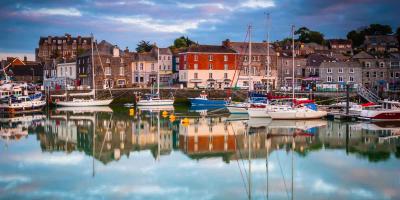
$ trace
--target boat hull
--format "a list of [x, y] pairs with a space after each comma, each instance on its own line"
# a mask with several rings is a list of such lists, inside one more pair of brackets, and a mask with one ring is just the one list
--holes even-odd
[[107, 100], [84, 100], [66, 101], [59, 101], [54, 103], [58, 106], [71, 107], [82, 107], [99, 106], [108, 106], [113, 100], [114, 99], [109, 99]]
[[165, 99], [157, 100], [152, 99], [148, 100], [141, 100], [137, 102], [137, 106], [172, 106], [174, 104], [174, 100], [172, 99]]
[[328, 114], [327, 113], [326, 111], [314, 111], [310, 110], [304, 111], [293, 110], [289, 110], [287, 111], [280, 111], [270, 112], [269, 114], [272, 119], [279, 119], [290, 120], [309, 119], [319, 119], [324, 117]]
[[375, 121], [400, 121], [400, 110], [362, 110], [360, 114], [360, 118], [363, 119]]
[[249, 108], [248, 111], [249, 117], [254, 118], [266, 118], [270, 117], [269, 113], [267, 108]]
[[22, 114], [39, 112], [43, 109], [46, 104], [46, 102], [45, 101], [35, 100], [33, 101], [19, 103], [3, 104], [0, 105], [0, 114]]
[[230, 114], [248, 114], [247, 107], [248, 106], [242, 105], [229, 105], [227, 106], [226, 106]]
[[224, 100], [213, 100], [198, 98], [189, 98], [189, 100], [192, 106], [226, 106], [227, 104], [228, 103]]

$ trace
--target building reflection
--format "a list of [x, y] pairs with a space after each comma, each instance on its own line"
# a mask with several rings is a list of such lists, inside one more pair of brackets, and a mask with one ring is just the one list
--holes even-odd
[[43, 151], [63, 151], [69, 153], [75, 151], [79, 151], [91, 156], [105, 164], [126, 157], [134, 156], [136, 151], [149, 151], [155, 160], [163, 156], [168, 156], [172, 151], [179, 150], [192, 159], [200, 159], [213, 157], [220, 158], [226, 162], [243, 159], [248, 159], [250, 146], [252, 153], [252, 158], [265, 158], [274, 151], [279, 150], [290, 151], [294, 149], [300, 156], [306, 156], [310, 152], [322, 149], [346, 149], [347, 154], [355, 154], [371, 161], [382, 161], [388, 159], [392, 153], [400, 159], [400, 128], [394, 124], [349, 123], [327, 121], [323, 120], [311, 121], [273, 121], [264, 119], [260, 121], [230, 121], [225, 117], [206, 117], [206, 116], [191, 118], [184, 123], [179, 120], [170, 121], [168, 116], [164, 116], [158, 112], [142, 112], [133, 116], [129, 116], [125, 113], [114, 113], [110, 111], [75, 112], [63, 110], [64, 111], [53, 111], [40, 127], [36, 125], [35, 129]]

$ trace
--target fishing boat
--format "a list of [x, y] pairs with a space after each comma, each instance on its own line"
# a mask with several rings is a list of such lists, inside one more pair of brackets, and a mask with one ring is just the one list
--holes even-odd
[[400, 121], [400, 102], [398, 101], [390, 101], [386, 100], [384, 101], [383, 101], [381, 106], [376, 107], [376, 106], [368, 108], [368, 107], [363, 109], [360, 114], [360, 119], [375, 121]]
[[202, 92], [199, 97], [192, 98], [188, 98], [192, 106], [219, 106], [223, 107], [227, 105], [229, 101], [216, 99], [214, 100], [208, 99], [207, 95], [204, 90]]
[[[155, 94], [149, 94], [145, 96], [145, 99], [142, 99], [137, 102], [137, 106], [172, 106], [174, 103], [174, 98], [168, 99], [161, 99], [160, 96], [160, 86], [159, 88], [160, 82], [160, 78], [159, 69], [161, 68], [157, 68], [157, 93]], [[160, 58], [159, 53], [159, 49], [157, 46], [157, 66], [160, 66], [159, 62]]]
[[[105, 106], [109, 105], [113, 100], [112, 96], [110, 91], [111, 98], [105, 99], [99, 100], [101, 99], [96, 99], [96, 93], [95, 74], [94, 72], [95, 66], [92, 66], [92, 81], [93, 89], [91, 92], [87, 93], [80, 93], [70, 94], [68, 95], [67, 93], [60, 95], [52, 95], [52, 97], [65, 97], [65, 100], [56, 100], [54, 103], [59, 106], [72, 107], [76, 107]], [[94, 38], [92, 34], [91, 45], [91, 54], [92, 62], [95, 63], [94, 60]], [[82, 98], [74, 98], [71, 100], [67, 100], [68, 96], [74, 97], [81, 96], [93, 96], [93, 98], [86, 99]], [[99, 58], [101, 66], [104, 72], [104, 69], [100, 55], [99, 56]], [[96, 45], [96, 50], [98, 54], [100, 53], [98, 53], [97, 44]]]

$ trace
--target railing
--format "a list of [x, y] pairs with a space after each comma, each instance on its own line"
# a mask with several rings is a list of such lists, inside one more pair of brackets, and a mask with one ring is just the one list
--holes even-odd
[[366, 88], [360, 85], [359, 85], [357, 89], [357, 93], [362, 97], [367, 100], [374, 103], [379, 103], [380, 99], [381, 100], [379, 96], [378, 96], [374, 93]]

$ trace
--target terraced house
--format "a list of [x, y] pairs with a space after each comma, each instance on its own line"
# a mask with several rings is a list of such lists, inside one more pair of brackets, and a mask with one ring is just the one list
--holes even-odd
[[197, 45], [188, 47], [185, 51], [179, 53], [179, 76], [180, 82], [184, 84], [188, 88], [203, 88], [222, 89], [231, 87], [233, 82], [235, 81], [235, 74], [237, 67], [237, 53], [233, 50], [224, 46], [212, 45]]
[[[122, 51], [115, 45], [103, 40], [97, 46], [98, 52], [94, 50], [94, 69], [96, 88], [101, 88], [105, 89], [110, 88], [115, 88], [128, 87], [132, 85], [132, 79], [131, 74], [132, 74], [130, 66], [132, 59], [132, 53], [130, 53], [128, 49]], [[93, 85], [92, 80], [92, 57], [91, 50], [89, 50], [77, 57], [77, 85], [84, 88], [88, 87], [92, 88]]]

